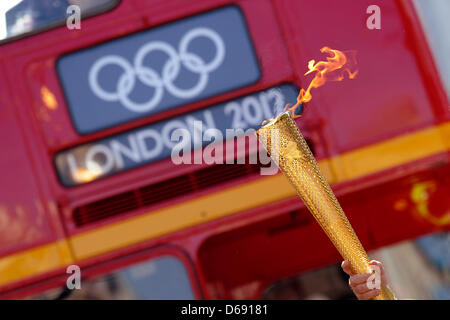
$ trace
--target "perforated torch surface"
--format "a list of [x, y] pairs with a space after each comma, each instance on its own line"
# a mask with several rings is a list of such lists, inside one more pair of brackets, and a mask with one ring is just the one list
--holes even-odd
[[[312, 214], [345, 260], [349, 261], [355, 273], [371, 273], [368, 256], [329, 185], [322, 174], [312, 153], [294, 121], [288, 113], [284, 113], [276, 119], [257, 131], [260, 142], [264, 144], [269, 154], [289, 181]], [[387, 288], [382, 288], [382, 292], [376, 299], [393, 299], [392, 295]]]

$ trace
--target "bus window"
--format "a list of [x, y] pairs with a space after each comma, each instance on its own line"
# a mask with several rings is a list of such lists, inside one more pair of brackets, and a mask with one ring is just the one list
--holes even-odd
[[0, 3], [0, 41], [10, 38], [15, 37], [37, 31], [40, 31], [61, 24], [66, 20], [68, 7], [72, 5], [78, 5], [83, 17], [88, 15], [102, 11], [110, 8], [118, 2], [117, 0], [2, 0]]
[[128, 289], [133, 292], [135, 298], [149, 300], [160, 299], [194, 299], [194, 295], [192, 289], [185, 267], [181, 261], [173, 257], [163, 257], [149, 262], [145, 262], [125, 269], [119, 272], [118, 276], [122, 278]]
[[65, 291], [60, 289], [53, 289], [32, 299], [41, 300], [55, 299], [62, 296], [68, 300], [130, 300], [134, 299], [143, 300], [191, 300], [196, 298], [186, 269], [182, 261], [172, 256], [161, 256], [161, 257], [142, 262], [95, 278], [83, 279], [83, 270], [81, 270], [81, 289]]

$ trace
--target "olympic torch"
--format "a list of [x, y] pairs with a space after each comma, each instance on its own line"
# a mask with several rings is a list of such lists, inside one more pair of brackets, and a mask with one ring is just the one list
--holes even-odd
[[[299, 129], [288, 111], [283, 113], [265, 125], [257, 131], [258, 138], [298, 194], [344, 259], [349, 261], [354, 273], [370, 273], [369, 258], [336, 198], [332, 190], [322, 174], [317, 163]], [[394, 299], [393, 293], [386, 287], [382, 286], [380, 294], [374, 299], [379, 300], [389, 300]]]

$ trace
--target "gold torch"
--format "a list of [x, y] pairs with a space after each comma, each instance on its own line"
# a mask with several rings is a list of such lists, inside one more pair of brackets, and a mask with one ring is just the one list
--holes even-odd
[[[369, 258], [336, 198], [328, 183], [322, 174], [315, 159], [292, 117], [291, 118], [289, 110], [265, 125], [257, 131], [258, 138], [266, 148], [269, 154], [289, 181], [312, 214], [345, 260], [349, 261], [354, 273], [370, 273]], [[395, 299], [389, 288], [381, 286], [381, 294], [374, 299], [381, 300], [388, 300]]]

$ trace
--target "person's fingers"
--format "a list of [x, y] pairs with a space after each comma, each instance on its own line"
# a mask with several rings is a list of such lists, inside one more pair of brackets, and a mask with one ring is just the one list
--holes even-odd
[[371, 290], [369, 288], [366, 283], [362, 283], [364, 284], [360, 284], [353, 287], [352, 288], [355, 294], [362, 294], [367, 292]]
[[374, 289], [376, 290], [371, 290], [367, 292], [362, 294], [358, 294], [357, 297], [360, 300], [369, 300], [374, 298], [380, 294], [381, 292], [381, 290], [379, 289]]
[[349, 278], [349, 285], [352, 287], [354, 287], [360, 284], [365, 284], [367, 283], [367, 279], [372, 275], [370, 274], [367, 273], [363, 274], [357, 274]]
[[350, 276], [353, 276], [354, 274], [351, 268], [350, 262], [346, 260], [344, 260], [341, 265], [342, 268], [345, 273]]

